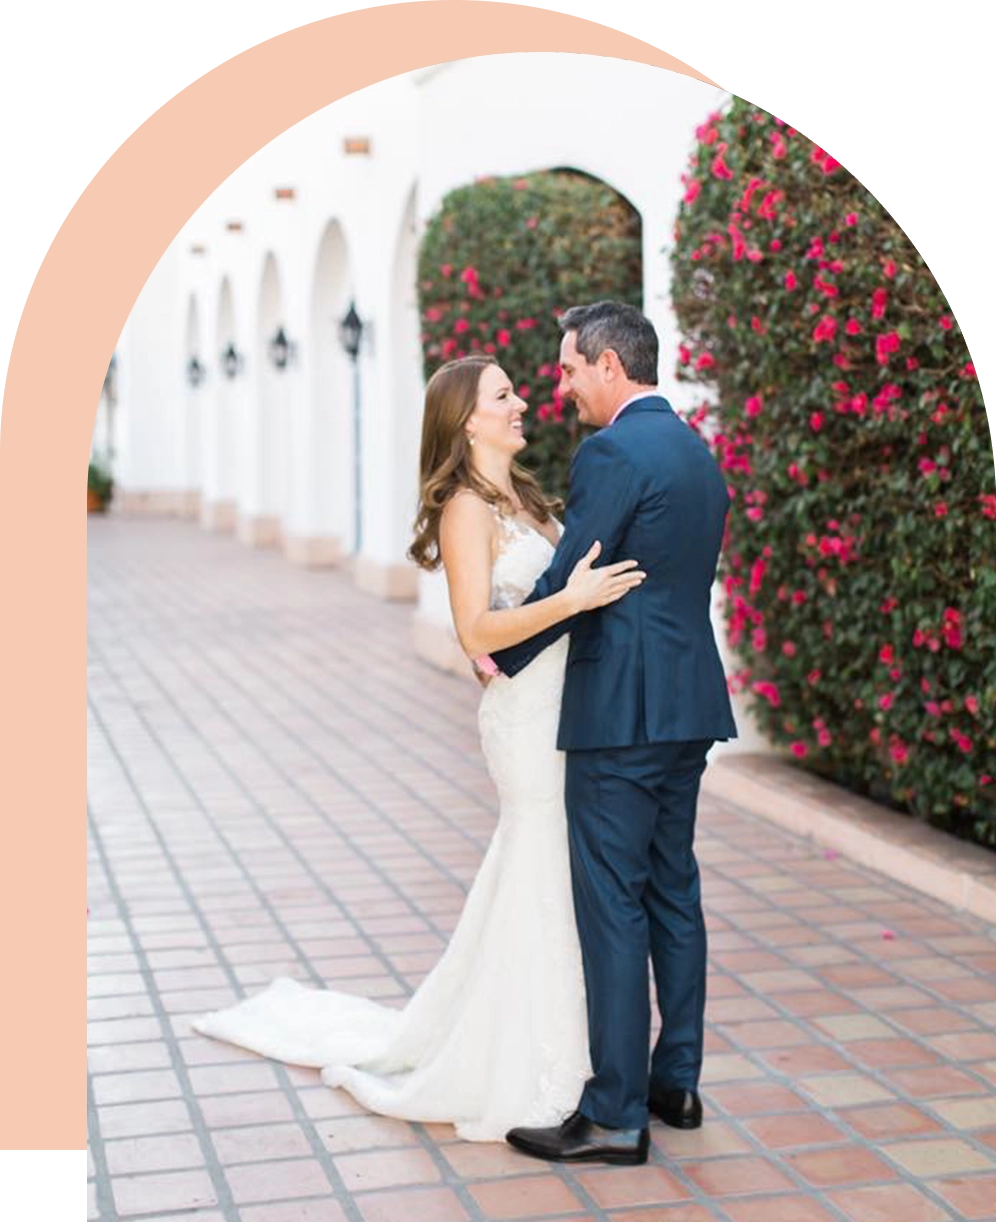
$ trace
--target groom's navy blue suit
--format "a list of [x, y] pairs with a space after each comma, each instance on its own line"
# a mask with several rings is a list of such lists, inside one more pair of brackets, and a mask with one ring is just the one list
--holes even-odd
[[[693, 842], [697, 795], [707, 753], [714, 740], [736, 737], [728, 690], [710, 622], [710, 596], [729, 503], [726, 482], [704, 442], [655, 394], [632, 401], [613, 423], [581, 443], [572, 465], [564, 532], [553, 560], [526, 601], [541, 599], [564, 588], [574, 566], [597, 538], [603, 545], [598, 565], [632, 557], [648, 575], [640, 587], [609, 606], [573, 618], [492, 656], [503, 673], [513, 676], [567, 629], [571, 634], [557, 744], [567, 753], [566, 792], [575, 908], [584, 965], [593, 1071], [579, 1105], [584, 1115], [605, 1126], [642, 1129], [648, 1122], [648, 1089], [697, 1088], [701, 1067], [705, 994], [706, 944]], [[663, 1026], [648, 1068], [650, 1013], [646, 970], [650, 953]]]

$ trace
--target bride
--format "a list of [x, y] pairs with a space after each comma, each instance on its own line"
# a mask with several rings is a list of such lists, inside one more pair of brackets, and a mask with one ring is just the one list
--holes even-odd
[[[438, 963], [400, 1011], [352, 994], [316, 989], [281, 976], [259, 994], [197, 1020], [195, 1030], [290, 1064], [318, 1067], [327, 1086], [344, 1088], [372, 1112], [410, 1120], [453, 1123], [461, 1139], [499, 1142], [512, 1126], [554, 1124], [573, 1109], [590, 1073], [584, 982], [572, 900], [564, 796], [564, 757], [555, 747], [568, 638], [565, 633], [516, 676], [487, 679], [478, 714], [482, 749], [501, 804], [498, 824], [451, 939]], [[424, 569], [445, 568], [454, 623], [463, 650], [472, 658], [515, 644], [561, 621], [620, 599], [644, 579], [634, 560], [592, 568], [601, 548], [597, 541], [577, 565], [564, 591], [524, 607], [520, 605], [550, 561], [562, 530], [536, 480], [513, 460], [526, 444], [521, 421], [526, 406], [499, 365], [487, 357], [471, 356], [443, 365], [427, 383], [422, 435], [420, 507], [410, 557]]]

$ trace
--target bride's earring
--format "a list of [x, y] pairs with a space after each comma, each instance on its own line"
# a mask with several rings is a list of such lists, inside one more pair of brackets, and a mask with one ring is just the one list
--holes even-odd
[[472, 434], [468, 434], [468, 442], [470, 446], [475, 446], [475, 439]]

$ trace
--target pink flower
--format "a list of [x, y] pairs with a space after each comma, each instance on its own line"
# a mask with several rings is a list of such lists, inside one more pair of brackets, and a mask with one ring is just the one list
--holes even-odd
[[529, 330], [534, 328], [538, 325], [536, 319], [529, 317], [518, 320], [516, 323], [516, 328], [520, 330]]
[[792, 593], [792, 602], [796, 605], [803, 605], [807, 600], [807, 596], [805, 592], [801, 590], [797, 590]]
[[479, 275], [475, 267], [469, 266], [464, 269], [460, 276], [461, 281], [469, 285], [478, 281]]
[[780, 191], [773, 191], [766, 194], [761, 204], [758, 209], [757, 215], [764, 219], [772, 220], [776, 218], [776, 209], [778, 204], [784, 197], [784, 192]]
[[889, 753], [894, 762], [901, 765], [908, 761], [908, 747], [900, 740], [896, 740], [891, 744]]
[[876, 341], [876, 357], [879, 364], [888, 364], [890, 354], [898, 351], [901, 341], [897, 332], [893, 331], [877, 336]]
[[785, 641], [782, 646], [782, 651], [785, 656], [790, 658], [795, 656], [797, 652], [797, 646], [791, 641]]
[[470, 322], [465, 318], [458, 318], [454, 324], [454, 333], [461, 334], [470, 329]]
[[780, 694], [777, 685], [768, 681], [757, 681], [752, 686], [752, 690], [758, 695], [767, 700], [772, 707], [776, 708], [780, 706]]
[[448, 263], [440, 265], [440, 271], [443, 276], [447, 278], [451, 276], [452, 272], [452, 265]]
[[511, 332], [507, 329], [500, 329], [496, 335], [497, 344], [503, 347], [508, 346], [511, 341]]
[[771, 138], [773, 145], [772, 156], [776, 159], [781, 159], [785, 157], [787, 153], [787, 145], [785, 141], [778, 132], [771, 133]]
[[746, 515], [751, 521], [758, 522], [762, 520], [764, 515], [764, 512], [762, 508], [757, 506], [746, 509]]
[[976, 370], [973, 362], [968, 362], [960, 371], [960, 376], [967, 378], [976, 377]]
[[937, 464], [932, 458], [924, 457], [919, 460], [918, 467], [922, 476], [927, 477], [937, 471]]
[[880, 661], [885, 664], [890, 664], [894, 659], [894, 647], [890, 644], [886, 644], [881, 649], [878, 656]]
[[950, 736], [961, 751], [965, 754], [969, 754], [973, 749], [973, 744], [971, 739], [955, 728], [950, 729]]
[[951, 330], [953, 325], [953, 319], [948, 315], [940, 317], [939, 324], [941, 328], [947, 331]]
[[813, 330], [813, 340], [817, 343], [830, 341], [835, 337], [837, 329], [837, 323], [836, 319], [829, 315], [825, 315]]
[[678, 353], [679, 363], [682, 365], [687, 365], [691, 359], [691, 351], [684, 343], [679, 345]]
[[698, 358], [695, 363], [695, 370], [704, 370], [712, 368], [716, 365], [715, 359], [709, 352], [703, 352]]
[[872, 296], [872, 318], [879, 319], [883, 317], [886, 311], [888, 300], [888, 294], [886, 290], [880, 287], [875, 289]]
[[847, 319], [845, 326], [845, 330], [848, 335], [854, 336], [862, 333], [863, 329], [860, 322], [854, 318]]
[[538, 217], [532, 216], [526, 219], [525, 225], [528, 229], [533, 230], [537, 228], [539, 222]]
[[764, 627], [756, 627], [752, 633], [752, 645], [755, 651], [762, 652], [766, 651], [767, 639]]
[[947, 516], [949, 511], [946, 502], [940, 501], [934, 505], [934, 516], [939, 519]]
[[447, 338], [442, 341], [441, 348], [441, 353], [444, 359], [449, 359], [453, 354], [457, 348], [457, 341], [452, 338]]
[[745, 404], [745, 412], [748, 417], [753, 418], [757, 416], [761, 413], [763, 404], [761, 396], [756, 395], [750, 397]]
[[880, 709], [887, 711], [891, 708], [893, 701], [893, 696], [889, 692], [879, 697], [878, 704]]
[[790, 749], [795, 757], [799, 759], [805, 758], [808, 753], [808, 748], [804, 742], [796, 741], [791, 744]]
[[821, 677], [821, 670], [815, 669], [809, 672], [807, 676], [807, 681], [811, 686], [815, 686], [819, 681]]
[[702, 189], [702, 184], [700, 180], [696, 179], [692, 179], [687, 188], [684, 198], [684, 202], [689, 205], [696, 200]]
[[718, 150], [717, 154], [713, 160], [711, 168], [713, 176], [722, 180], [729, 180], [734, 177], [733, 173], [726, 164], [724, 155], [727, 147], [726, 143], [721, 143], [717, 146]]
[[850, 227], [856, 225], [858, 222], [858, 214], [855, 212], [849, 212], [845, 218], [845, 224]]
[[728, 232], [732, 240], [733, 247], [732, 251], [734, 260], [738, 261], [743, 258], [747, 251], [746, 243], [739, 229], [736, 224], [731, 223], [728, 227]]
[[824, 418], [822, 413], [818, 412], [813, 412], [810, 417], [810, 426], [813, 432], [820, 432], [823, 426]]
[[823, 727], [818, 730], [818, 737], [819, 745], [823, 747], [829, 746], [832, 742], [832, 737], [828, 729]]
[[798, 282], [796, 274], [791, 270], [786, 273], [784, 282], [786, 290], [791, 291], [796, 289]]

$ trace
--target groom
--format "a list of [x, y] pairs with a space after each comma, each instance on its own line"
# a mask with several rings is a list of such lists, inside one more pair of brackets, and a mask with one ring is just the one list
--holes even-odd
[[[602, 564], [633, 557], [648, 574], [641, 587], [619, 600], [494, 654], [500, 671], [512, 677], [569, 627], [571, 634], [557, 747], [566, 752], [566, 794], [574, 901], [584, 968], [592, 1073], [576, 1112], [554, 1128], [514, 1128], [506, 1136], [511, 1145], [529, 1155], [559, 1161], [646, 1162], [649, 1111], [676, 1128], [699, 1127], [703, 1110], [697, 1092], [702, 1060], [707, 946], [693, 840], [699, 784], [713, 741], [737, 737], [727, 687], [710, 622], [710, 596], [729, 503], [726, 483], [707, 447], [657, 392], [658, 339], [651, 322], [632, 306], [604, 301], [570, 309], [561, 317], [560, 394], [575, 403], [581, 422], [601, 427], [579, 447], [572, 466], [563, 537], [552, 562], [526, 601], [544, 598], [564, 587], [573, 567], [598, 538]], [[662, 1028], [648, 1065], [650, 1014], [647, 957], [652, 961]]]

